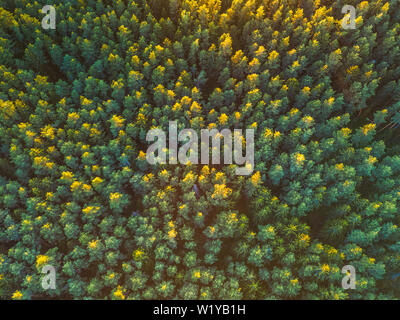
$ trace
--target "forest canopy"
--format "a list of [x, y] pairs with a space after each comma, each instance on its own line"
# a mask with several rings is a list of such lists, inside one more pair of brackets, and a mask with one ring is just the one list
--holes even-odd
[[[0, 299], [400, 299], [400, 2], [396, 0], [115, 0], [72, 0], [54, 1], [0, 0]], [[255, 129], [255, 162], [251, 176], [235, 175], [235, 165], [165, 164], [150, 165], [146, 160], [146, 132], [157, 127], [168, 132], [169, 121], [177, 121], [179, 129]], [[42, 29], [43, 6], [53, 5], [56, 12], [56, 29]], [[346, 4], [356, 7], [355, 29], [342, 28], [342, 9]], [[43, 288], [42, 268], [48, 264], [56, 268], [56, 289]], [[356, 289], [342, 288], [343, 266], [350, 265], [356, 269]]]

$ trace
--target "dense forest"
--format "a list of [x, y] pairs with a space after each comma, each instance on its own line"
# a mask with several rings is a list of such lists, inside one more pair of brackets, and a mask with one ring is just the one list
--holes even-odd
[[[75, 0], [54, 1], [0, 0], [0, 299], [400, 299], [400, 0]], [[146, 132], [157, 127], [168, 132], [169, 121], [177, 121], [179, 129], [255, 129], [255, 164], [250, 176], [235, 175], [235, 165], [165, 164], [150, 165], [146, 160]], [[43, 6], [52, 4], [56, 10], [56, 29], [42, 28]], [[356, 271], [356, 289], [342, 288], [343, 266], [352, 265]], [[44, 265], [56, 267], [56, 289], [45, 289], [42, 285]], [[356, 7], [356, 29], [342, 28], [344, 5]]]

